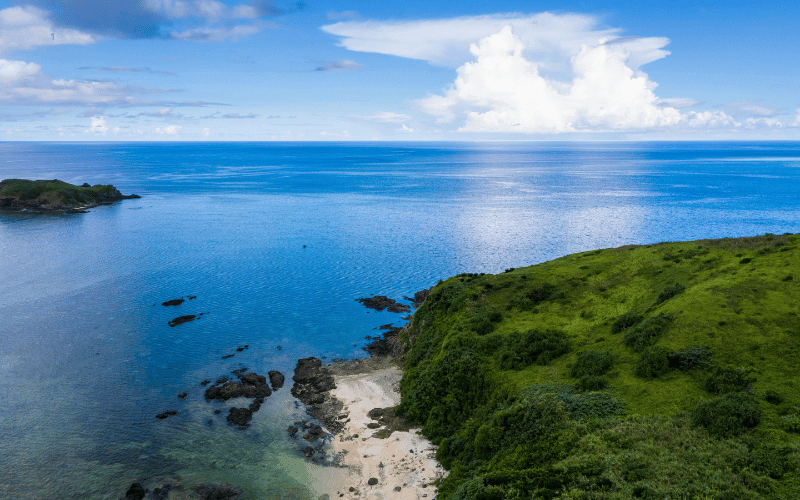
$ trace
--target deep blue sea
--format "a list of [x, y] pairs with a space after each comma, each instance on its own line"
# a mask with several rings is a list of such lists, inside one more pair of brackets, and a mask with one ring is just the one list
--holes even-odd
[[[317, 498], [327, 470], [300, 459], [284, 429], [303, 414], [289, 393], [293, 367], [299, 357], [350, 358], [364, 356], [365, 336], [376, 335], [378, 325], [403, 323], [398, 314], [367, 310], [355, 299], [382, 294], [399, 300], [461, 271], [495, 273], [590, 249], [668, 241], [800, 231], [800, 143], [499, 143], [0, 143], [0, 178], [60, 179], [72, 183], [113, 184], [124, 193], [143, 196], [75, 215], [0, 213], [0, 499], [119, 499], [133, 481], [157, 477], [193, 482], [232, 483], [245, 488], [245, 499]], [[262, 373], [276, 368], [287, 376], [287, 386], [269, 397], [247, 431], [233, 430], [215, 410], [227, 405], [205, 402], [200, 382], [243, 367]], [[200, 319], [172, 328], [166, 323], [178, 315], [202, 313]], [[179, 307], [163, 307], [161, 301], [195, 295]], [[169, 409], [179, 413], [161, 421], [154, 415]]]

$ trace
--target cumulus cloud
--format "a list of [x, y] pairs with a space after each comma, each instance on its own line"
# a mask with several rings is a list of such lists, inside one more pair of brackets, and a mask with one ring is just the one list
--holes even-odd
[[790, 127], [800, 127], [800, 109], [799, 107], [796, 111], [796, 115], [794, 121], [789, 124]]
[[363, 65], [353, 61], [347, 60], [341, 61], [329, 61], [325, 62], [322, 66], [318, 66], [314, 71], [320, 71], [324, 72], [331, 71], [351, 71], [357, 69], [363, 68]]
[[16, 61], [4, 59], [0, 59], [0, 82], [9, 82], [34, 75], [41, 69], [40, 65], [33, 63], [27, 63], [23, 61]]
[[769, 129], [782, 128], [782, 123], [778, 120], [774, 118], [770, 118], [764, 117], [756, 118], [750, 117], [745, 120], [745, 127], [749, 129]]
[[439, 117], [440, 121], [450, 121], [460, 116], [466, 116], [462, 131], [491, 132], [557, 133], [584, 130], [628, 130], [677, 125], [683, 117], [675, 108], [660, 106], [653, 90], [656, 86], [643, 72], [634, 70], [626, 64], [630, 56], [626, 43], [610, 43], [602, 38], [591, 45], [583, 44], [571, 59], [573, 78], [569, 83], [546, 78], [540, 74], [538, 65], [523, 56], [524, 45], [509, 25], [469, 48], [475, 60], [458, 67], [456, 80], [443, 96], [437, 95], [417, 101], [423, 111]]
[[104, 117], [93, 116], [89, 119], [91, 119], [91, 127], [84, 132], [88, 133], [98, 134], [105, 135], [109, 128]]
[[0, 53], [18, 50], [26, 50], [35, 48], [39, 46], [46, 46], [68, 44], [77, 44], [84, 45], [93, 43], [97, 40], [89, 34], [73, 29], [56, 28], [48, 18], [48, 12], [32, 6], [18, 6], [0, 10]]
[[154, 132], [161, 135], [173, 135], [177, 134], [182, 127], [177, 125], [169, 125], [163, 128], [159, 127], [154, 128]]

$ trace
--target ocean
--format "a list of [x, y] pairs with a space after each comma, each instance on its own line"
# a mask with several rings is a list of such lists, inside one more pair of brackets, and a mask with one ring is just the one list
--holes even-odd
[[[623, 245], [800, 231], [800, 142], [566, 143], [492, 142], [480, 143], [0, 143], [0, 178], [57, 179], [76, 184], [113, 184], [124, 193], [142, 196], [75, 215], [0, 212], [0, 499], [120, 499], [132, 482], [156, 478], [164, 483], [231, 483], [244, 489], [243, 500], [317, 498], [331, 469], [305, 461], [286, 432], [287, 425], [305, 417], [289, 392], [293, 368], [300, 357], [351, 358], [367, 356], [362, 348], [385, 324], [402, 325], [404, 315], [367, 309], [355, 299], [382, 294], [398, 300], [461, 272], [496, 273], [582, 251]], [[204, 401], [201, 383], [242, 368], [261, 373], [276, 369], [286, 375], [287, 385], [269, 397], [245, 432], [226, 425], [226, 404]], [[197, 320], [170, 328], [167, 322], [177, 316], [204, 313]], [[179, 306], [161, 306], [162, 301], [192, 296]], [[155, 416], [170, 409], [178, 414], [162, 420]]]

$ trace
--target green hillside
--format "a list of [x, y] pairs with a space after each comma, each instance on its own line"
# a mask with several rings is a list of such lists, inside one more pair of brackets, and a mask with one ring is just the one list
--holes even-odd
[[463, 274], [439, 283], [416, 313], [403, 339], [405, 368], [399, 412], [424, 425], [424, 433], [440, 446], [436, 457], [451, 473], [439, 486], [439, 498], [690, 499], [800, 498], [800, 249], [800, 235], [770, 235], [624, 247], [581, 253], [496, 275]]

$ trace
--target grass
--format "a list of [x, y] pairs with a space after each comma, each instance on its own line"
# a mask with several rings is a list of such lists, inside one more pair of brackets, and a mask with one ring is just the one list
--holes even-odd
[[[800, 320], [796, 304], [800, 303], [800, 235], [768, 235], [623, 247], [581, 253], [495, 275], [462, 274], [439, 283], [414, 315], [406, 342], [406, 369], [401, 386], [404, 396], [398, 411], [416, 419], [434, 442], [441, 444], [440, 459], [452, 472], [440, 487], [440, 498], [790, 498], [799, 491], [800, 409]], [[631, 435], [624, 439], [653, 443], [676, 425], [687, 439], [703, 441], [701, 448], [723, 455], [745, 457], [727, 469], [713, 460], [699, 474], [713, 479], [681, 494], [681, 474], [654, 478], [616, 471], [609, 460], [627, 461], [628, 448], [611, 452], [600, 469], [558, 469], [582, 450], [584, 440], [602, 440], [604, 435]], [[568, 411], [567, 399], [552, 396], [564, 413], [539, 413], [554, 430], [526, 443], [509, 438], [510, 429], [500, 417], [523, 404], [523, 393], [542, 384], [567, 384], [572, 398], [602, 401], [596, 394], [609, 394], [625, 403], [626, 418], [610, 417], [599, 405], [585, 407], [579, 420]], [[741, 420], [744, 428], [721, 432], [711, 424], [707, 430], [698, 414], [711, 408], [737, 408], [754, 402], [760, 413], [759, 421], [731, 418], [734, 426]], [[522, 353], [519, 332], [550, 332], [564, 339], [546, 360], [521, 355], [509, 364], [509, 352]], [[643, 470], [676, 470], [683, 445], [667, 445], [659, 457], [639, 456]], [[777, 452], [789, 466], [777, 478], [770, 462]], [[735, 396], [724, 396], [718, 386], [735, 378], [732, 385]], [[471, 368], [456, 370], [455, 360]]]
[[77, 186], [58, 180], [41, 180], [7, 179], [0, 182], [0, 198], [10, 199], [23, 204], [35, 206], [43, 205], [56, 207], [60, 206], [69, 207], [81, 206], [105, 199], [121, 197], [121, 193], [112, 185]]

